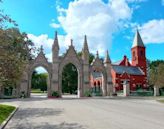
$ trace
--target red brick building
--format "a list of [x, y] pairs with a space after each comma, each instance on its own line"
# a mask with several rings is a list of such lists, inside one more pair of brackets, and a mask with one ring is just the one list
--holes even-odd
[[[129, 82], [130, 86], [130, 90], [135, 90], [139, 88], [145, 89], [147, 86], [147, 75], [146, 68], [147, 70], [146, 55], [146, 50], [138, 30], [137, 29], [131, 50], [132, 58], [131, 63], [125, 55], [122, 60], [111, 64], [111, 73], [113, 86], [116, 91], [124, 89], [123, 88], [123, 82], [125, 81]], [[91, 81], [91, 87], [96, 86], [96, 87], [102, 84], [102, 78], [98, 73], [96, 77], [96, 75], [92, 75], [90, 79]]]
[[111, 72], [112, 76], [112, 81], [114, 86], [116, 90], [122, 90], [123, 86], [123, 83], [125, 80], [129, 82], [130, 86], [130, 90], [135, 90], [139, 88], [143, 88], [143, 89], [147, 87], [147, 75], [146, 68], [147, 70], [146, 63], [147, 65], [146, 60], [145, 47], [142, 40], [140, 35], [138, 31], [137, 31], [135, 36], [133, 44], [131, 50], [132, 57], [131, 64], [129, 61], [127, 57], [125, 55], [124, 57], [121, 61], [114, 64], [113, 63]]

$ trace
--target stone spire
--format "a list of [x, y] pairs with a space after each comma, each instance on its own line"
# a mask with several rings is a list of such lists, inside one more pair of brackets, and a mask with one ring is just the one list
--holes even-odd
[[96, 53], [96, 58], [99, 58], [99, 54], [98, 49]]
[[53, 45], [53, 49], [55, 49], [59, 50], [58, 37], [57, 30], [55, 33], [55, 37]]
[[140, 35], [138, 29], [137, 29], [134, 39], [133, 43], [132, 48], [137, 46], [144, 47], [145, 47], [142, 40]]
[[53, 53], [52, 58], [53, 62], [57, 62], [58, 61], [59, 47], [58, 39], [57, 30], [55, 33], [54, 43], [53, 41], [52, 51]]
[[85, 34], [84, 39], [84, 41], [82, 51], [82, 58], [87, 65], [89, 62], [89, 52], [87, 40], [87, 36]]
[[71, 46], [73, 46], [73, 39], [71, 39]]
[[44, 48], [43, 50], [43, 45], [41, 45], [40, 50], [40, 52], [43, 52]]
[[104, 63], [108, 64], [106, 63], [111, 63], [111, 62], [108, 51], [107, 49], [105, 59], [104, 58]]
[[89, 52], [87, 40], [87, 36], [85, 34], [84, 39], [83, 50], [86, 51], [88, 51]]

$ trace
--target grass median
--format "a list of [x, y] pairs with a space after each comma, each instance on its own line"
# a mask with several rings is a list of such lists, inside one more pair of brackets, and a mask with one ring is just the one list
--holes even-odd
[[14, 111], [16, 107], [7, 105], [4, 105], [0, 104], [0, 124], [2, 124], [4, 120], [5, 121], [7, 119], [10, 114]]
[[164, 103], [164, 99], [160, 99], [162, 100], [156, 100], [159, 102]]

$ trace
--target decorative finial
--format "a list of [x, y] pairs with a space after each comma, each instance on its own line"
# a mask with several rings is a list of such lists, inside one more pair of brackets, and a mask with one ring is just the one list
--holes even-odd
[[73, 46], [73, 39], [71, 39], [71, 46]]
[[106, 54], [108, 57], [109, 55], [108, 50], [107, 49]]
[[87, 43], [87, 36], [85, 34], [84, 38], [84, 42]]
[[55, 31], [55, 40], [59, 39], [57, 37], [57, 31]]
[[99, 53], [97, 49], [96, 57], [99, 58]]
[[42, 44], [40, 50], [42, 53], [44, 49], [43, 50], [43, 46]]
[[104, 58], [104, 63], [111, 63], [111, 62], [108, 51], [107, 49], [105, 59]]

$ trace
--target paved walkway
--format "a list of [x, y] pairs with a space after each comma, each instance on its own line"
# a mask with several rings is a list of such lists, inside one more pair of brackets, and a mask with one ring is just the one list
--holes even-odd
[[164, 104], [159, 103], [154, 100], [136, 99], [131, 99], [109, 98], [99, 98], [81, 99], [73, 98], [53, 99], [49, 99], [42, 97], [41, 98], [37, 97], [25, 99], [5, 100], [0, 100], [0, 103], [12, 104], [13, 105], [18, 105], [19, 109], [11, 120], [10, 120], [5, 129], [164, 129]]

